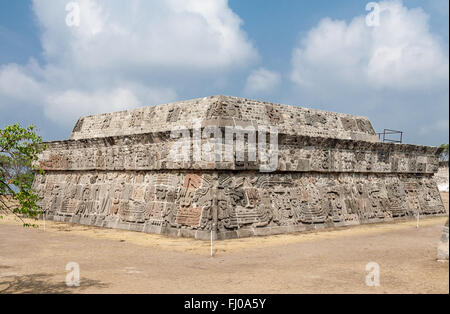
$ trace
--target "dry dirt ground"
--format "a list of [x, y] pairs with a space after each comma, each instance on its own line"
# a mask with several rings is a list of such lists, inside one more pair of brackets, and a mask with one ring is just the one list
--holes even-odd
[[[215, 256], [211, 259], [209, 243], [190, 239], [176, 239], [155, 235], [50, 222], [40, 222], [40, 229], [23, 228], [21, 223], [10, 217], [4, 217], [0, 222], [0, 293], [229, 293], [233, 294], [250, 293], [449, 293], [449, 264], [435, 261], [437, 248], [446, 217], [438, 217], [421, 220], [418, 230], [415, 221], [404, 221], [395, 223], [370, 225], [308, 233], [231, 240], [213, 243]], [[78, 288], [67, 287], [65, 283], [67, 272], [65, 268], [70, 261], [80, 264], [81, 284]], [[380, 287], [369, 287], [365, 285], [366, 266], [371, 261], [380, 265]]]

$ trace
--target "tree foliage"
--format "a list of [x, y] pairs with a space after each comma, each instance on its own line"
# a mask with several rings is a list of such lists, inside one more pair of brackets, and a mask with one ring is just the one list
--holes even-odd
[[[43, 172], [34, 163], [37, 159], [38, 155], [45, 147], [42, 142], [42, 138], [35, 133], [33, 125], [26, 128], [19, 127], [19, 124], [16, 124], [0, 129], [0, 213], [12, 213], [21, 218], [37, 218], [41, 212], [37, 203], [40, 197], [33, 191], [32, 187], [35, 171]], [[25, 227], [30, 225], [24, 223]]]
[[442, 153], [441, 152], [440, 160], [443, 161], [448, 161], [449, 159], [449, 144], [442, 144], [440, 147], [444, 149]]

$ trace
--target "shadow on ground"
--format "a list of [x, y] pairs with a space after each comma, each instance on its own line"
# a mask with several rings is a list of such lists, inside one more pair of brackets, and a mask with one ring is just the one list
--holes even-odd
[[4, 278], [0, 278], [0, 294], [65, 294], [80, 293], [87, 289], [92, 287], [99, 288], [107, 288], [109, 285], [96, 280], [85, 279], [81, 278], [79, 287], [69, 287], [63, 282], [57, 283], [51, 280], [53, 276], [45, 273], [36, 274], [19, 276], [13, 276]]
[[0, 265], [0, 270], [3, 269], [8, 269], [12, 267], [8, 266]]

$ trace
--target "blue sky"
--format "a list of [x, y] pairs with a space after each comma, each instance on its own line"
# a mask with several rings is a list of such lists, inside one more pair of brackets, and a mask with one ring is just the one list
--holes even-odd
[[336, 1], [305, 1], [213, 0], [206, 5], [204, 0], [133, 1], [109, 0], [86, 0], [72, 1], [80, 5], [80, 25], [71, 27], [66, 24], [68, 1], [48, 0], [0, 1], [0, 127], [16, 122], [37, 125], [45, 140], [67, 139], [78, 116], [219, 94], [239, 96], [334, 111], [369, 116], [377, 131], [387, 128], [404, 130], [407, 143], [434, 145], [448, 142], [448, 46], [448, 0], [413, 0], [381, 2], [380, 26], [370, 27], [365, 24], [367, 1], [350, 0]]

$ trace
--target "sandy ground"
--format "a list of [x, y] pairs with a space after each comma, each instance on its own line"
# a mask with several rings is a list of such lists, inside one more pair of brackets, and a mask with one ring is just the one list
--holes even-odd
[[[210, 257], [210, 243], [188, 239], [179, 239], [127, 231], [105, 229], [51, 222], [41, 223], [39, 229], [22, 228], [22, 224], [10, 217], [4, 217], [0, 222], [0, 293], [229, 293], [234, 294], [251, 293], [449, 293], [449, 264], [435, 261], [437, 248], [446, 217], [427, 218], [420, 221], [420, 227], [416, 229], [416, 221], [408, 221], [386, 224], [367, 225], [319, 232], [230, 240], [214, 243], [214, 257]], [[70, 261], [80, 264], [81, 286], [76, 288], [67, 287], [65, 283], [67, 272], [65, 268]], [[371, 261], [380, 265], [380, 287], [369, 287], [365, 284], [366, 266]]]

